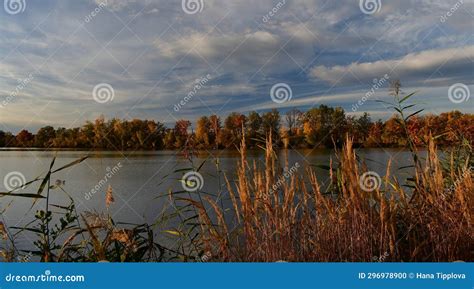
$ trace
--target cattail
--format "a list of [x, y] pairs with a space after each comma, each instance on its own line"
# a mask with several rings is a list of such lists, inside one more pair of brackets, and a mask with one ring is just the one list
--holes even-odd
[[113, 195], [113, 191], [111, 185], [109, 185], [107, 190], [106, 193], [106, 206], [108, 209], [110, 205], [115, 202]]
[[5, 226], [3, 222], [0, 222], [0, 234], [5, 241], [8, 237], [7, 232]]
[[114, 229], [112, 233], [111, 239], [115, 241], [118, 241], [122, 243], [127, 245], [131, 245], [132, 244], [133, 236], [133, 231], [124, 229]]
[[111, 240], [113, 241], [117, 241], [121, 243], [126, 246], [133, 251], [137, 251], [137, 244], [135, 243], [133, 230], [123, 229], [115, 229], [112, 231]]

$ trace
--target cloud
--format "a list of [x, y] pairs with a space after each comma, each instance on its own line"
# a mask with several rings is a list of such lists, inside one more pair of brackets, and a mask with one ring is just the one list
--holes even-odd
[[428, 50], [420, 52], [408, 54], [401, 58], [371, 62], [357, 63], [352, 63], [348, 65], [339, 65], [331, 67], [321, 66], [316, 66], [311, 71], [311, 76], [328, 82], [332, 84], [348, 84], [369, 82], [386, 74], [388, 74], [392, 79], [399, 78], [406, 79], [411, 82], [416, 81], [421, 83], [426, 82], [432, 83], [438, 79], [444, 84], [458, 80], [471, 82], [473, 74], [472, 68], [474, 56], [474, 46], [467, 46], [458, 48]]
[[[181, 37], [170, 41], [162, 40], [155, 41], [155, 44], [161, 57], [171, 60], [175, 62], [184, 57], [188, 57], [196, 65], [203, 62], [210, 65], [211, 68], [218, 68], [222, 67], [226, 71], [231, 70], [237, 73], [253, 73], [261, 69], [268, 72], [278, 66], [281, 71], [290, 69], [294, 69], [298, 66], [281, 49], [286, 48], [287, 52], [295, 59], [306, 61], [311, 56], [313, 51], [307, 47], [303, 46], [301, 42], [296, 44], [288, 42], [289, 38], [285, 35], [281, 35], [268, 31], [259, 30], [242, 33], [230, 33], [226, 35], [210, 35], [200, 32], [191, 33], [185, 37]], [[301, 39], [309, 45], [308, 36], [302, 32], [294, 38], [296, 42]]]

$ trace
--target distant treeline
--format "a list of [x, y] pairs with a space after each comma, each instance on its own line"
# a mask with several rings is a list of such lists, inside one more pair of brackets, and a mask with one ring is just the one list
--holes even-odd
[[[55, 128], [48, 126], [42, 128], [35, 134], [23, 129], [16, 135], [0, 130], [0, 147], [66, 148], [120, 150], [152, 150], [194, 148], [205, 149], [238, 148], [244, 132], [249, 149], [264, 143], [265, 136], [271, 132], [275, 146], [290, 148], [334, 147], [342, 144], [346, 134], [352, 136], [355, 144], [362, 147], [397, 147], [406, 145], [403, 128], [397, 115], [384, 122], [380, 120], [373, 122], [367, 112], [360, 117], [348, 116], [342, 108], [334, 108], [323, 105], [305, 112], [295, 109], [282, 115], [276, 110], [263, 113], [251, 112], [247, 115], [239, 113], [232, 113], [223, 120], [216, 115], [204, 116], [198, 119], [195, 126], [188, 120], [178, 120], [173, 128], [167, 128], [164, 124], [151, 120], [122, 120], [114, 118], [107, 121], [102, 117], [77, 128]], [[416, 145], [423, 146], [431, 136], [436, 137], [438, 145], [448, 146], [458, 144], [462, 138], [474, 143], [474, 115], [453, 111], [436, 115], [414, 116], [409, 119], [407, 129]]]

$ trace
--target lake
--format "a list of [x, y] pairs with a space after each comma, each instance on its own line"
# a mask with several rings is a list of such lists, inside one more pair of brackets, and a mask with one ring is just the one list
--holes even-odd
[[[0, 191], [7, 191], [5, 177], [12, 173], [21, 174], [28, 181], [45, 174], [53, 157], [57, 157], [54, 168], [58, 168], [86, 155], [91, 156], [82, 163], [53, 175], [52, 184], [57, 180], [65, 181], [63, 188], [75, 201], [78, 212], [106, 212], [105, 193], [108, 185], [112, 185], [115, 201], [108, 210], [116, 221], [135, 223], [154, 223], [164, 210], [170, 210], [168, 199], [160, 196], [171, 191], [183, 191], [181, 178], [185, 171], [175, 171], [198, 166], [205, 162], [200, 171], [203, 177], [203, 192], [221, 196], [224, 204], [228, 204], [227, 191], [222, 173], [218, 174], [217, 167], [231, 179], [235, 178], [236, 169], [240, 156], [238, 152], [225, 150], [217, 151], [199, 152], [193, 159], [193, 163], [175, 151], [127, 152], [48, 151], [18, 150], [0, 150]], [[401, 167], [411, 164], [410, 152], [399, 149], [359, 149], [358, 154], [365, 159], [369, 169], [384, 176], [387, 163], [392, 158], [392, 173]], [[35, 210], [44, 209], [44, 201], [38, 201], [27, 215], [33, 199], [17, 198], [12, 202], [12, 197], [2, 197], [0, 201], [0, 210], [4, 210], [3, 219], [7, 226], [22, 226], [33, 219]], [[287, 157], [289, 169], [297, 163], [299, 167], [296, 173], [303, 173], [307, 166], [328, 165], [330, 157], [335, 158], [333, 150], [283, 150], [278, 153], [280, 162], [285, 166], [284, 161]], [[52, 190], [50, 204], [65, 205], [69, 204], [67, 195], [59, 190]], [[248, 161], [264, 162], [264, 154], [260, 151], [248, 151]], [[23, 234], [18, 243], [19, 247], [31, 248], [31, 243], [27, 235]], [[35, 193], [39, 186], [39, 181], [17, 193]], [[319, 181], [326, 182], [329, 174], [321, 169], [317, 169]], [[402, 180], [406, 177], [406, 170], [397, 174]]]

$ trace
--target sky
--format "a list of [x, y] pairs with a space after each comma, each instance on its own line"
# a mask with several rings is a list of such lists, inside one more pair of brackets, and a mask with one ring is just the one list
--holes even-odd
[[393, 114], [385, 105], [375, 100], [391, 100], [388, 91], [389, 82], [396, 79], [401, 81], [404, 93], [417, 92], [413, 100], [428, 113], [439, 113], [456, 109], [473, 114], [474, 69], [474, 0], [417, 0], [395, 1], [373, 0], [280, 0], [232, 0], [4, 0], [0, 16], [0, 130], [16, 132], [24, 128], [34, 131], [43, 126], [77, 127], [102, 115], [106, 117], [152, 119], [170, 125], [179, 119], [196, 120], [199, 116], [215, 114], [224, 116], [232, 112], [266, 111], [275, 108], [283, 112], [295, 108], [306, 110], [323, 104], [343, 107], [348, 114], [359, 115], [367, 111], [375, 119], [388, 117]]

